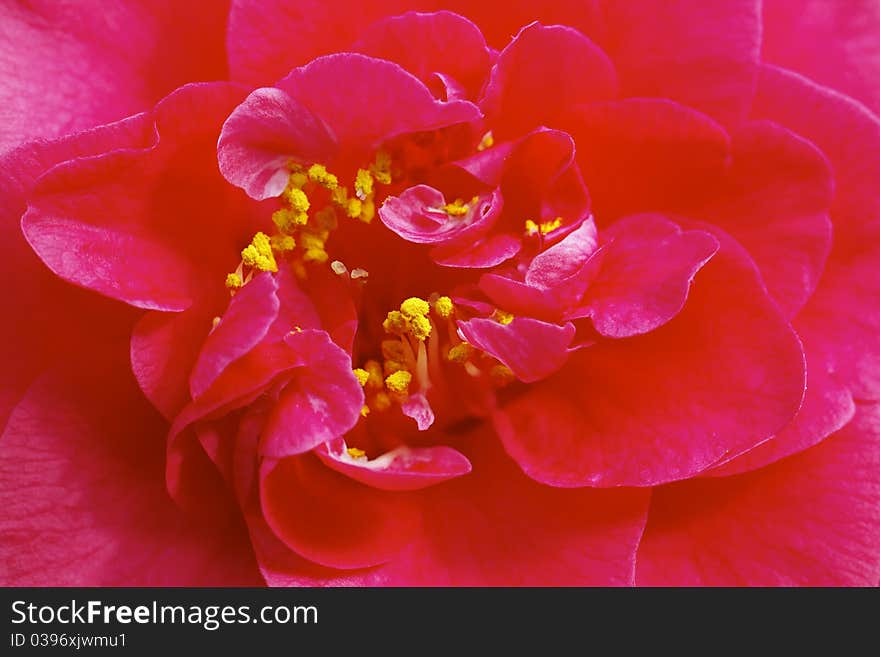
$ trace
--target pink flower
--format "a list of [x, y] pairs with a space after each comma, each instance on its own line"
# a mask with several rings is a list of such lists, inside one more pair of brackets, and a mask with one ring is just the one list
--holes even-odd
[[785, 3], [658, 1], [513, 3], [502, 17], [479, 3], [450, 2], [438, 7], [353, 3], [302, 10], [273, 0], [238, 0], [183, 16], [134, 1], [104, 14], [56, 7], [0, 9], [10, 54], [3, 61], [2, 209], [10, 315], [3, 328], [0, 579], [6, 584], [532, 585], [876, 585], [880, 580], [880, 220], [880, 123], [876, 93], [878, 20], [867, 6], [808, 3], [793, 18]]

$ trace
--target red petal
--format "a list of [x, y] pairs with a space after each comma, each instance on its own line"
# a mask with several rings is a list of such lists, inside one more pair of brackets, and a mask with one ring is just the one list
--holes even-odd
[[698, 479], [655, 490], [648, 525], [638, 554], [637, 583], [645, 585], [782, 586], [875, 586], [880, 574], [880, 417], [877, 407], [862, 407], [856, 420], [820, 445], [753, 473], [719, 479]]
[[798, 338], [767, 296], [747, 255], [727, 243], [701, 272], [684, 309], [673, 321], [646, 335], [622, 340], [602, 341], [573, 355], [561, 373], [534, 386], [504, 407], [497, 420], [505, 447], [528, 475], [553, 486], [586, 486], [649, 485], [689, 477], [704, 470], [728, 454], [738, 454], [757, 445], [784, 427], [799, 409], [804, 391], [804, 358]]

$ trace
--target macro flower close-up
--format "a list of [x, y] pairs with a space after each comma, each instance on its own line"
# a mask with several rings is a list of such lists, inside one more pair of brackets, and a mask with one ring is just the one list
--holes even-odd
[[561, 0], [492, 4], [460, 0], [337, 2], [115, 0], [7, 2], [0, 3], [0, 225], [7, 310], [0, 340], [0, 584], [22, 586], [878, 586], [880, 572], [880, 5], [870, 0]]

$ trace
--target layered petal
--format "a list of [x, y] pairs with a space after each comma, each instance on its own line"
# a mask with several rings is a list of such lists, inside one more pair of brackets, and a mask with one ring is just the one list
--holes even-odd
[[527, 474], [541, 482], [556, 486], [580, 486], [651, 485], [694, 476], [727, 455], [735, 455], [756, 446], [784, 427], [799, 409], [804, 392], [804, 358], [798, 338], [768, 298], [748, 257], [728, 242], [700, 272], [684, 308], [674, 320], [649, 334], [624, 340], [602, 341], [573, 355], [562, 372], [530, 388], [501, 408], [495, 420], [506, 448]]
[[597, 331], [606, 337], [623, 338], [650, 332], [668, 322], [682, 310], [695, 275], [719, 249], [719, 242], [710, 234], [701, 230], [682, 231], [675, 223], [660, 215], [633, 215], [620, 220], [603, 233], [603, 239], [607, 240], [598, 273], [589, 285], [577, 308], [569, 310], [567, 317], [590, 317]]
[[606, 48], [614, 61], [621, 79], [621, 94], [625, 96], [647, 96], [667, 98], [695, 108], [727, 123], [739, 122], [747, 115], [754, 89], [761, 44], [761, 3], [757, 0], [719, 0], [710, 3], [697, 0], [633, 0], [626, 2], [604, 0], [602, 4], [606, 23]]
[[40, 0], [27, 3], [4, 3], [0, 10], [0, 98], [0, 152], [32, 139], [56, 137], [108, 123], [150, 108], [154, 103], [180, 85], [196, 81], [225, 79], [224, 34], [229, 2], [223, 1], [202, 5], [147, 1], [123, 2], [115, 0], [94, 5]]
[[[0, 466], [2, 470], [0, 528], [5, 538], [0, 546], [0, 578], [4, 585], [147, 586], [204, 586], [257, 585], [261, 582], [243, 528], [227, 516], [226, 524], [212, 527], [182, 515], [169, 498], [162, 483], [164, 449], [160, 437], [166, 425], [144, 399], [128, 372], [123, 341], [104, 353], [92, 351], [47, 372], [30, 389], [14, 411], [0, 442]], [[214, 503], [221, 509], [225, 501], [217, 498]]]
[[500, 54], [492, 72], [481, 104], [497, 137], [505, 138], [520, 136], [539, 126], [559, 127], [560, 118], [568, 107], [614, 98], [617, 90], [617, 81], [613, 65], [604, 52], [583, 35], [570, 27], [533, 24], [524, 28]]
[[753, 473], [719, 479], [697, 479], [654, 490], [650, 519], [639, 551], [636, 583], [643, 585], [784, 586], [874, 586], [880, 574], [880, 556], [876, 550], [880, 536], [880, 416], [876, 405], [861, 407], [855, 420], [822, 444]]

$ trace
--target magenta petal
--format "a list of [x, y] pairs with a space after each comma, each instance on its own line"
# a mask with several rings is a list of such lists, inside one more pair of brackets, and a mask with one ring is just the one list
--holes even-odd
[[190, 389], [193, 398], [199, 397], [230, 363], [244, 355], [261, 341], [278, 315], [279, 301], [276, 293], [277, 285], [273, 276], [264, 271], [242, 287], [231, 300], [228, 308], [205, 341], [190, 376]]
[[443, 209], [447, 201], [441, 192], [427, 185], [416, 185], [406, 189], [398, 196], [389, 197], [379, 209], [379, 215], [383, 223], [402, 238], [415, 243], [435, 243], [447, 241], [470, 224], [466, 222], [466, 218], [451, 216]]
[[260, 468], [260, 499], [264, 516], [275, 535], [293, 551], [315, 563], [335, 568], [350, 569], [372, 566], [389, 561], [414, 539], [421, 517], [412, 497], [404, 493], [380, 490], [360, 483], [327, 467], [311, 453], [279, 460], [264, 459]]
[[465, 97], [474, 99], [480, 91], [490, 66], [490, 55], [483, 36], [475, 25], [467, 19], [447, 11], [432, 13], [411, 12], [377, 21], [364, 30], [352, 50], [374, 57], [396, 62], [428, 85], [434, 75], [442, 75], [444, 79], [448, 77], [461, 86]]
[[[345, 53], [318, 58], [302, 68], [295, 69], [276, 85], [295, 101], [318, 115], [339, 147], [355, 153], [375, 148], [385, 141], [406, 133], [433, 130], [459, 123], [477, 120], [481, 116], [477, 107], [466, 101], [441, 102], [435, 99], [423, 83], [396, 64], [352, 53]], [[339, 94], [340, 84], [345, 88], [345, 93]], [[353, 106], [352, 99], [358, 99]]]
[[854, 421], [820, 445], [753, 473], [717, 479], [697, 479], [654, 490], [648, 526], [637, 556], [637, 584], [652, 585], [769, 586], [875, 586], [880, 576], [880, 436], [880, 418], [876, 405], [861, 407]]
[[719, 248], [718, 241], [710, 234], [700, 230], [684, 231], [661, 215], [634, 215], [620, 220], [603, 233], [603, 238], [608, 240], [599, 272], [588, 288], [577, 311], [570, 313], [571, 317], [591, 317], [595, 328], [603, 335], [616, 338], [628, 337], [652, 331], [674, 318], [684, 307], [693, 278]]
[[430, 252], [431, 258], [438, 264], [449, 267], [485, 269], [499, 265], [519, 253], [522, 246], [521, 239], [508, 234], [497, 234], [479, 238], [467, 245], [457, 242], [435, 247]]
[[253, 198], [259, 200], [279, 196], [286, 186], [289, 176], [288, 164], [292, 157], [307, 164], [324, 160], [334, 152], [335, 144], [321, 120], [308, 109], [280, 88], [261, 88], [252, 92], [232, 113], [224, 123], [218, 144], [218, 158], [220, 169], [226, 179], [245, 190]]
[[[0, 442], [0, 534], [0, 582], [6, 586], [220, 586], [260, 584], [247, 537], [236, 522], [215, 527], [201, 525], [202, 520], [184, 516], [167, 495], [162, 482], [164, 451], [159, 437], [167, 426], [146, 402], [128, 372], [123, 345], [107, 354], [94, 353], [49, 371], [33, 385], [13, 413]], [[223, 500], [216, 499], [215, 506], [222, 508]]]
[[827, 372], [811, 347], [811, 336], [796, 324], [800, 336], [804, 343], [807, 360], [807, 387], [803, 404], [793, 421], [775, 436], [742, 455], [726, 461], [707, 472], [707, 476], [727, 476], [756, 470], [792, 454], [800, 452], [820, 442], [846, 425], [852, 418], [855, 412], [855, 403], [848, 389]]
[[[784, 0], [764, 0], [763, 5], [763, 26], [762, 57], [764, 61], [786, 67], [862, 102], [876, 114], [880, 112], [880, 90], [875, 82], [880, 76], [880, 50], [877, 37], [877, 27], [880, 23], [880, 6], [872, 0], [850, 0], [846, 2], [827, 2], [823, 0], [805, 0], [795, 3]], [[820, 49], [812, 44], [823, 44]]]
[[172, 420], [190, 400], [189, 375], [196, 361], [203, 343], [211, 330], [212, 320], [211, 314], [195, 307], [181, 313], [147, 312], [135, 325], [131, 335], [130, 357], [133, 373], [144, 394], [167, 419]]
[[49, 139], [106, 124], [147, 109], [178, 86], [200, 80], [227, 79], [224, 43], [227, 3], [185, 4], [136, 0], [129, 2], [86, 4], [37, 0], [25, 3], [1, 3], [0, 22], [3, 30], [0, 42], [0, 95], [4, 100], [0, 109], [0, 152], [31, 139]]
[[617, 82], [613, 65], [606, 55], [586, 37], [570, 27], [532, 24], [523, 28], [500, 54], [491, 74], [481, 105], [489, 118], [497, 137], [507, 138], [522, 135], [538, 126], [558, 127], [558, 120], [567, 108], [589, 102], [612, 99], [616, 94]]
[[433, 410], [427, 398], [424, 393], [416, 393], [411, 395], [401, 403], [401, 409], [404, 415], [415, 420], [418, 426], [419, 431], [424, 431], [431, 427], [434, 422], [435, 418]]
[[330, 341], [316, 345], [311, 337], [303, 337], [304, 331], [291, 333], [284, 340], [288, 346], [301, 354], [308, 364], [289, 381], [281, 392], [267, 419], [259, 449], [261, 455], [278, 458], [307, 452], [319, 444], [343, 435], [357, 423], [364, 403], [364, 392], [353, 373], [350, 356]]
[[595, 251], [597, 246], [597, 233], [594, 221], [590, 218], [582, 223], [577, 229], [567, 235], [563, 240], [547, 249], [536, 256], [529, 265], [525, 275], [525, 281], [528, 285], [543, 289], [552, 288], [566, 281], [580, 271]]
[[184, 86], [160, 102], [151, 116], [155, 123], [154, 142], [145, 148], [124, 148], [61, 164], [44, 174], [30, 198], [30, 207], [21, 222], [25, 237], [47, 266], [65, 280], [141, 308], [176, 311], [188, 308], [192, 299], [206, 295], [202, 287], [207, 277], [221, 277], [229, 262], [236, 262], [242, 245], [253, 235], [254, 205], [226, 183], [216, 170], [216, 135], [221, 121], [241, 98], [242, 90], [224, 82]]
[[724, 457], [744, 452], [777, 433], [793, 418], [800, 407], [805, 387], [804, 357], [799, 339], [768, 297], [748, 256], [732, 243], [726, 243], [702, 271], [682, 312], [672, 321], [650, 333], [622, 340], [603, 340], [574, 354], [558, 374], [532, 387], [506, 405], [496, 419], [504, 446], [527, 474], [541, 482], [556, 486], [645, 486], [690, 477], [710, 467]]
[[717, 0], [710, 2], [695, 0], [630, 0], [626, 2], [604, 2], [609, 50], [620, 75], [622, 95], [668, 98], [696, 108], [726, 122], [735, 122], [744, 118], [749, 109], [754, 88], [761, 43], [761, 20], [760, 3], [756, 0]]
[[532, 383], [548, 376], [559, 369], [569, 357], [569, 346], [574, 338], [575, 330], [573, 324], [567, 323], [561, 326], [526, 317], [515, 317], [509, 324], [505, 325], [490, 319], [477, 318], [458, 323], [459, 329], [468, 343], [492, 355], [512, 370], [518, 379], [527, 383]]
[[759, 267], [770, 292], [787, 316], [792, 317], [806, 302], [815, 289], [823, 272], [831, 246], [831, 222], [828, 215], [833, 189], [832, 174], [825, 156], [811, 144], [778, 125], [768, 122], [749, 122], [734, 132], [731, 151], [732, 163], [725, 175], [723, 184], [701, 208], [686, 213], [702, 217], [709, 223], [720, 227], [738, 240], [749, 252]]
[[456, 450], [446, 446], [426, 447], [400, 447], [371, 459], [365, 457], [354, 458], [348, 453], [345, 441], [341, 439], [320, 445], [315, 449], [315, 453], [325, 465], [361, 483], [383, 490], [417, 490], [429, 487], [460, 476], [468, 474], [471, 470], [471, 465], [467, 458]]

